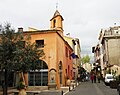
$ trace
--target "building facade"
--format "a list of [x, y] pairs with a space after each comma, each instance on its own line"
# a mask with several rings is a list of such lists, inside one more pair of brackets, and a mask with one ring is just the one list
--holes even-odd
[[[63, 19], [63, 18], [58, 11], [57, 9], [53, 16], [51, 20], [50, 21], [50, 29], [46, 30], [42, 30], [31, 28], [29, 28], [29, 31], [23, 31], [24, 37], [28, 35], [32, 36], [31, 37], [31, 42], [34, 43], [34, 42], [38, 44], [40, 48], [44, 49], [45, 57], [46, 58], [40, 59], [40, 65], [41, 65], [44, 67], [40, 70], [36, 70], [35, 72], [31, 71], [28, 74], [28, 85], [30, 86], [34, 85], [41, 86], [48, 86], [53, 84], [56, 85], [57, 89], [59, 89], [61, 85], [62, 86], [66, 86], [66, 84], [67, 78], [72, 79], [73, 75], [73, 70], [72, 59], [70, 55], [73, 51], [73, 50], [69, 44], [64, 40], [63, 27], [62, 23]], [[35, 76], [35, 79], [33, 79], [33, 76]]]
[[[28, 86], [47, 86], [54, 85], [56, 89], [60, 89], [61, 86], [66, 86], [66, 82], [68, 78], [71, 80], [72, 80], [74, 76], [73, 69], [73, 59], [71, 55], [73, 53], [73, 49], [64, 38], [63, 23], [63, 18], [60, 14], [58, 10], [56, 10], [53, 16], [50, 20], [50, 28], [46, 30], [41, 30], [30, 27], [28, 31], [24, 31], [23, 28], [18, 28], [18, 31], [22, 32], [25, 38], [29, 35], [31, 39], [30, 38], [31, 43], [36, 43], [38, 47], [39, 48], [44, 50], [45, 56], [43, 57], [39, 60], [39, 64], [41, 67], [41, 69], [31, 70], [27, 73], [23, 75], [25, 80], [25, 84]], [[15, 84], [17, 84], [18, 80], [18, 74], [14, 74], [14, 72], [13, 71], [10, 75], [14, 77], [10, 77], [11, 82], [10, 86], [15, 86]], [[1, 85], [3, 78], [3, 77], [0, 76], [0, 87], [2, 84]], [[3, 73], [4, 72], [0, 72], [1, 76]], [[14, 83], [15, 81], [16, 83]]]
[[76, 80], [77, 78], [78, 72], [78, 68], [81, 64], [81, 57], [80, 53], [81, 53], [80, 43], [78, 38], [74, 38], [70, 37], [70, 34], [66, 36], [64, 36], [64, 38], [72, 48], [73, 49], [73, 53], [72, 51], [71, 56], [74, 56], [72, 57], [73, 69], [73, 79]]
[[103, 29], [100, 31], [99, 38], [98, 37], [99, 41], [98, 45], [94, 48], [95, 61], [97, 64], [98, 62], [101, 67], [101, 71], [103, 75], [103, 76], [107, 73], [112, 73], [116, 72], [118, 76], [120, 73], [119, 74], [120, 59], [120, 26], [113, 26], [115, 27], [110, 27], [107, 29]]

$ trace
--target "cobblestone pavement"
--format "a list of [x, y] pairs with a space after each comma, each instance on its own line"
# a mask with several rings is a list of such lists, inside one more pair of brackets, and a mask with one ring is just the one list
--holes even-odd
[[72, 91], [71, 91], [64, 95], [117, 95], [117, 93], [116, 89], [112, 89], [108, 86], [106, 86], [103, 82], [99, 83], [84, 82], [81, 83], [81, 84]]

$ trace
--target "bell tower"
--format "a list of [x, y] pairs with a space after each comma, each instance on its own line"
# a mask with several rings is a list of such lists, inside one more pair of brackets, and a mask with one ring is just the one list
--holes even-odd
[[62, 16], [60, 14], [58, 10], [56, 10], [51, 20], [49, 21], [51, 22], [50, 25], [50, 29], [60, 30], [60, 31], [63, 35], [63, 25], [62, 21], [64, 20]]

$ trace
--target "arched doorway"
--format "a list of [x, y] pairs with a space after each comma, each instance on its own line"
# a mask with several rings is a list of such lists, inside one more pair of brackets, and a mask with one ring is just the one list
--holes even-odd
[[59, 64], [59, 73], [60, 81], [60, 85], [62, 85], [62, 61], [60, 61]]
[[29, 75], [29, 86], [47, 86], [48, 84], [48, 67], [46, 63], [44, 61], [40, 60], [39, 60], [37, 65], [39, 66], [39, 69], [34, 70], [30, 70]]

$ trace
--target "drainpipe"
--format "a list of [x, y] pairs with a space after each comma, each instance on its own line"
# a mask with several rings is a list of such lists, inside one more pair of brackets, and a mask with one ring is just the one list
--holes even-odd
[[108, 43], [108, 39], [106, 39], [107, 47], [107, 63], [109, 71], [109, 75], [111, 73], [109, 60], [109, 56]]

